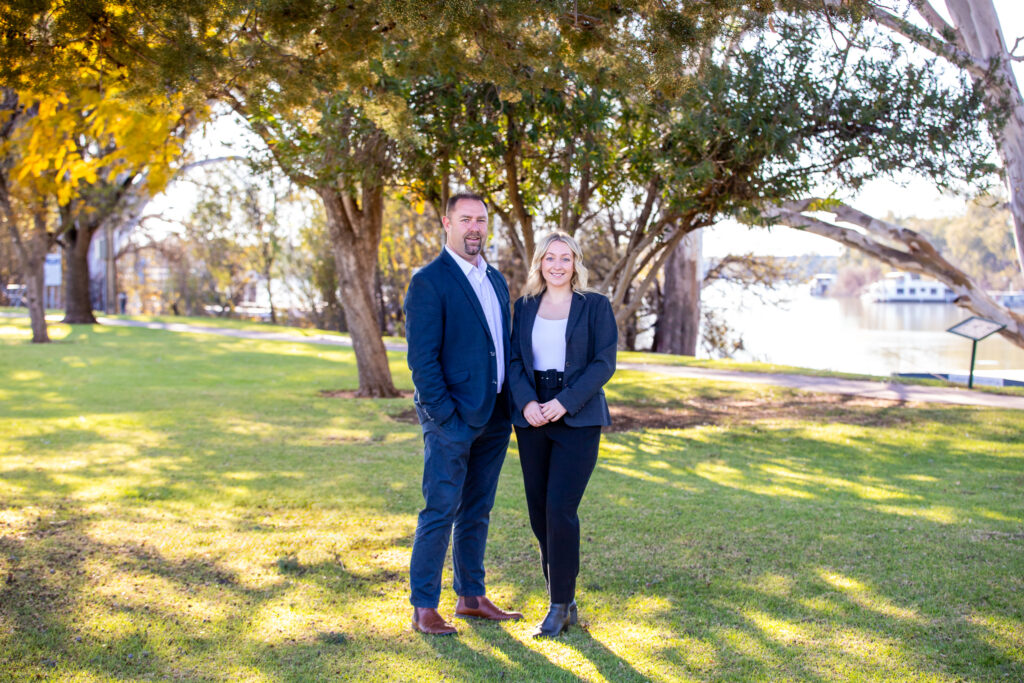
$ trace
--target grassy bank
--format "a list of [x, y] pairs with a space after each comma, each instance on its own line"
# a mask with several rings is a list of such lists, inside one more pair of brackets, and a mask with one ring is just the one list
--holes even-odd
[[[323, 397], [320, 392], [357, 387], [354, 360], [350, 349], [95, 326], [51, 326], [55, 344], [31, 346], [24, 320], [0, 320], [0, 617], [0, 678], [74, 680], [144, 679], [233, 680], [637, 680], [1021, 680], [1024, 676], [1024, 456], [1020, 413], [956, 407], [915, 407], [620, 372], [607, 391], [614, 405], [661, 420], [639, 431], [609, 433], [582, 509], [583, 563], [578, 597], [584, 626], [553, 642], [534, 642], [528, 632], [545, 611], [545, 601], [513, 446], [500, 482], [488, 549], [489, 591], [496, 602], [526, 611], [527, 622], [499, 625], [460, 622], [457, 638], [431, 639], [409, 632], [406, 573], [420, 495], [421, 439], [405, 399], [370, 401]], [[402, 353], [391, 355], [396, 383], [411, 388]], [[441, 608], [449, 614], [455, 598], [446, 588]]]

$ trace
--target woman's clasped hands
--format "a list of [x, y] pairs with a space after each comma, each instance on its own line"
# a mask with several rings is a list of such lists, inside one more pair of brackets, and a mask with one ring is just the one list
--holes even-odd
[[523, 408], [523, 414], [529, 424], [534, 427], [539, 427], [550, 422], [555, 422], [565, 415], [567, 411], [557, 399], [553, 399], [542, 404], [537, 401], [531, 401]]

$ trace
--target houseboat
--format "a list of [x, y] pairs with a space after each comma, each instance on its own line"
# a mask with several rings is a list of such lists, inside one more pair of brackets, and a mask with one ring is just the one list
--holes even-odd
[[809, 288], [811, 296], [820, 297], [826, 296], [836, 279], [836, 275], [825, 273], [818, 273], [813, 276], [809, 282]]
[[931, 303], [952, 303], [957, 296], [952, 289], [940, 282], [922, 277], [918, 274], [899, 272], [889, 272], [884, 278], [869, 285], [864, 295], [865, 299], [875, 302], [908, 302]]
[[1024, 307], [1024, 291], [990, 291], [989, 293], [996, 301], [1004, 306], [1011, 308], [1020, 308]]

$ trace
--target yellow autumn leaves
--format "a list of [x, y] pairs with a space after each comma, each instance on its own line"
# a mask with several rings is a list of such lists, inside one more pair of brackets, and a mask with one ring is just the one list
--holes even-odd
[[4, 112], [7, 117], [16, 116], [17, 120], [10, 134], [0, 141], [0, 153], [8, 165], [10, 175], [23, 201], [37, 202], [44, 197], [54, 197], [59, 205], [67, 205], [82, 188], [99, 182], [112, 183], [123, 174], [144, 174], [150, 192], [157, 192], [167, 184], [183, 151], [184, 139], [176, 133], [187, 113], [181, 102], [172, 97], [161, 100], [140, 101], [129, 96], [124, 87], [117, 85], [117, 79], [105, 78], [101, 81], [83, 69], [80, 87], [74, 90], [49, 90], [44, 87], [19, 90], [17, 110]]

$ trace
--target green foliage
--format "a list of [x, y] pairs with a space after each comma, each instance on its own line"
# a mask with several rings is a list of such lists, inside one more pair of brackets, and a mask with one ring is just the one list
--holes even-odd
[[998, 197], [982, 197], [968, 204], [966, 211], [963, 215], [931, 219], [908, 218], [903, 220], [902, 224], [926, 235], [949, 260], [971, 276], [984, 288], [996, 290], [1024, 289], [1024, 282], [1014, 255], [1014, 250], [1011, 215]]
[[300, 230], [300, 248], [292, 252], [289, 257], [290, 265], [289, 269], [299, 282], [306, 284], [307, 288], [303, 293], [315, 326], [322, 329], [341, 331], [347, 330], [344, 311], [339, 296], [339, 285], [335, 262], [325, 220], [322, 212], [315, 211], [308, 222]]
[[387, 201], [384, 213], [385, 221], [378, 258], [378, 269], [380, 280], [380, 295], [387, 334], [405, 337], [405, 323], [403, 305], [406, 292], [414, 271], [437, 257], [443, 243], [443, 230], [435, 215], [422, 203], [415, 207], [397, 197]]

